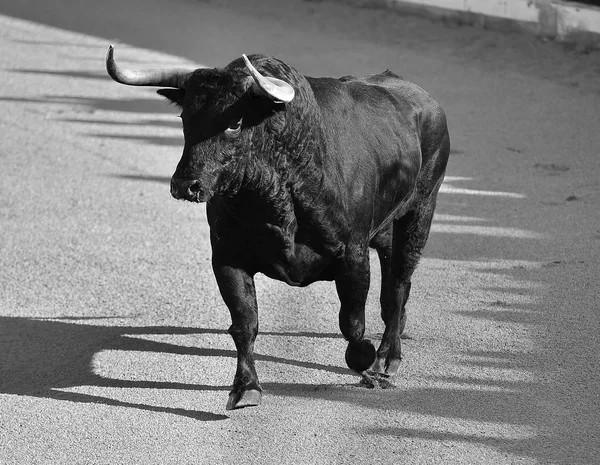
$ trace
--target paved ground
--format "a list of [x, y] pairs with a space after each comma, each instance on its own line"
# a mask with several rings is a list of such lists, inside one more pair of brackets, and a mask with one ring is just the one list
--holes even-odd
[[[585, 55], [528, 37], [452, 26], [319, 1], [65, 0], [0, 2], [0, 464], [66, 463], [469, 463], [595, 463], [600, 452], [599, 343], [600, 173], [600, 54]], [[257, 344], [258, 368], [266, 393], [262, 407], [226, 413], [224, 406], [235, 368], [234, 345], [225, 331], [229, 317], [212, 277], [204, 208], [171, 200], [167, 183], [179, 158], [182, 139], [175, 112], [149, 89], [126, 88], [109, 81], [103, 70], [104, 54], [109, 43], [118, 43], [117, 59], [132, 66], [223, 65], [245, 52], [275, 54], [308, 75], [365, 74], [390, 68], [432, 92], [447, 110], [454, 147], [430, 242], [414, 280], [402, 373], [394, 391], [362, 389], [344, 366], [344, 343], [337, 328], [337, 298], [330, 282], [299, 290], [259, 278], [261, 330]], [[377, 307], [378, 265], [373, 257], [373, 291], [368, 306], [368, 332], [376, 336], [382, 330]]]

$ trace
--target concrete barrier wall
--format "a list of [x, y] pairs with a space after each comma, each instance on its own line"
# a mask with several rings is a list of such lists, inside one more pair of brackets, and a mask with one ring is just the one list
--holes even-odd
[[441, 17], [456, 17], [469, 24], [485, 26], [524, 29], [530, 30], [539, 35], [567, 41], [584, 41], [600, 44], [600, 7], [581, 3], [556, 0], [345, 0], [348, 2], [365, 6], [374, 6], [390, 8], [411, 13], [431, 15]]

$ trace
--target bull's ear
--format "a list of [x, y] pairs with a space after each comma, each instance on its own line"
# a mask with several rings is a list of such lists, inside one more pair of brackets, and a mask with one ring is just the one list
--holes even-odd
[[172, 103], [181, 108], [182, 109], [185, 96], [185, 91], [181, 89], [166, 88], [164, 89], [160, 89], [156, 92], [160, 95], [168, 99]]

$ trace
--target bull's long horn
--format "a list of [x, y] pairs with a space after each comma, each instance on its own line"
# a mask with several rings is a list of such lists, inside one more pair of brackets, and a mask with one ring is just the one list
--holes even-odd
[[247, 68], [250, 72], [256, 84], [267, 94], [274, 100], [278, 102], [290, 102], [295, 97], [295, 92], [292, 86], [286, 82], [280, 79], [261, 75], [251, 63], [245, 54], [242, 55]]
[[189, 69], [174, 68], [161, 70], [160, 69], [140, 70], [124, 69], [119, 67], [113, 58], [114, 46], [110, 45], [107, 52], [106, 59], [106, 68], [108, 73], [112, 79], [120, 83], [135, 86], [151, 86], [177, 88], [183, 89], [190, 74], [193, 70]]

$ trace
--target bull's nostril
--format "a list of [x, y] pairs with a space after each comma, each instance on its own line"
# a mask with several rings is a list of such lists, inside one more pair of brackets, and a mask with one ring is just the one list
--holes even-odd
[[199, 181], [195, 180], [196, 181], [191, 182], [188, 188], [191, 193], [197, 193], [201, 191], [201, 185]]

